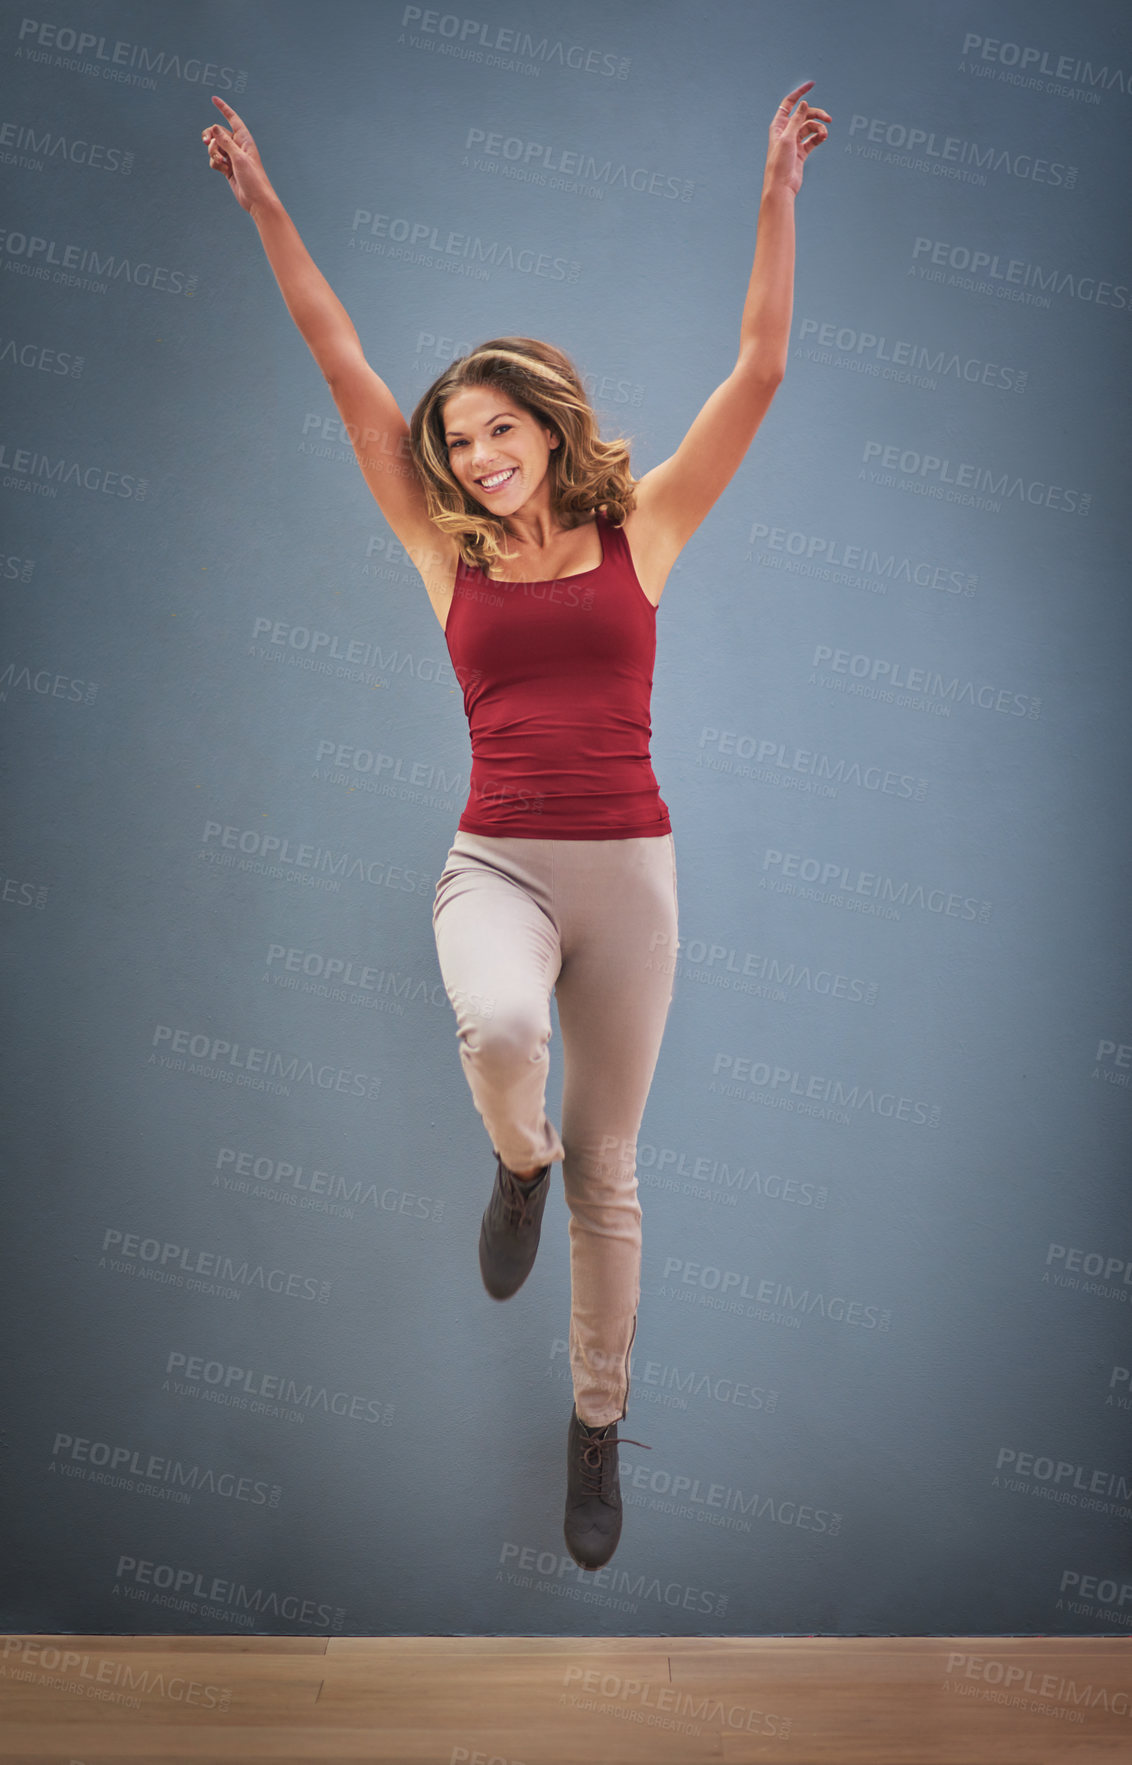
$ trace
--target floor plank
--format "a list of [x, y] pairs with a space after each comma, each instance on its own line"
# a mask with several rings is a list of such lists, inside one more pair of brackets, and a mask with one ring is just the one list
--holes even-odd
[[0, 1638], [0, 1760], [5, 1765], [197, 1765], [236, 1765], [250, 1760], [429, 1765], [804, 1765], [1127, 1765], [1132, 1761], [1132, 1638], [512, 1637], [293, 1638], [52, 1636]]

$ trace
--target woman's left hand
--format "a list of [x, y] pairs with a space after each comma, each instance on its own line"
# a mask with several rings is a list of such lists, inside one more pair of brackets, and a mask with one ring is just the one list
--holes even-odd
[[[764, 188], [784, 187], [796, 194], [801, 187], [804, 163], [810, 152], [828, 137], [828, 125], [832, 119], [826, 111], [807, 104], [801, 96], [815, 85], [812, 80], [804, 83], [786, 96], [771, 121]], [[801, 100], [792, 111], [796, 100]]]

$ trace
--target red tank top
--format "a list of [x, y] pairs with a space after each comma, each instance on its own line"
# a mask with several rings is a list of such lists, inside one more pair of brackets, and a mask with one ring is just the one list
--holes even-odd
[[604, 558], [597, 569], [549, 581], [499, 582], [460, 561], [444, 636], [462, 689], [472, 745], [470, 796], [457, 827], [471, 833], [529, 838], [608, 839], [668, 834], [672, 827], [652, 769], [650, 704], [656, 639], [655, 610], [639, 584], [624, 533], [598, 512], [595, 520]]

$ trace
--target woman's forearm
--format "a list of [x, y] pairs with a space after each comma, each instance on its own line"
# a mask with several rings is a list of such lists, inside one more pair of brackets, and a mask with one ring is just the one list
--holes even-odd
[[253, 207], [251, 214], [291, 316], [328, 381], [345, 358], [361, 350], [360, 340], [348, 313], [311, 257], [282, 202], [275, 196]]
[[740, 354], [767, 379], [782, 378], [786, 368], [792, 313], [795, 253], [794, 192], [783, 184], [764, 185], [758, 217], [756, 248], [740, 326]]

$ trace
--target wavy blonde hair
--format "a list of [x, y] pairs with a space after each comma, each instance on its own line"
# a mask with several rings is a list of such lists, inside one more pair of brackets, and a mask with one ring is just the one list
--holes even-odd
[[429, 517], [440, 531], [454, 537], [466, 566], [488, 570], [492, 562], [516, 555], [505, 550], [505, 525], [471, 498], [450, 470], [443, 418], [444, 403], [463, 387], [493, 386], [555, 432], [560, 440], [547, 461], [553, 512], [566, 530], [577, 526], [600, 507], [613, 524], [620, 525], [637, 504], [627, 439], [604, 441], [600, 438], [597, 418], [575, 367], [565, 354], [549, 343], [523, 337], [502, 337], [481, 344], [469, 354], [454, 361], [423, 395], [410, 420], [410, 450], [425, 490]]

